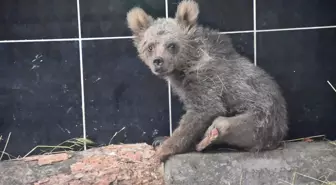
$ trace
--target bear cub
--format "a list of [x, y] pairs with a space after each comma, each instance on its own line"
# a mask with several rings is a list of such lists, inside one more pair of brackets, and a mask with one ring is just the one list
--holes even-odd
[[265, 71], [255, 65], [248, 59], [242, 56], [234, 49], [228, 36], [218, 34], [218, 31], [197, 24], [199, 9], [198, 5], [195, 1], [183, 0], [179, 4], [174, 18], [160, 18], [154, 19], [142, 9], [137, 7], [132, 8], [127, 14], [127, 23], [134, 36], [133, 40], [141, 60], [149, 67], [153, 74], [170, 82], [173, 90], [183, 104], [186, 112], [181, 118], [178, 126], [170, 137], [159, 146], [156, 153], [160, 160], [164, 161], [174, 154], [184, 153], [195, 150], [196, 145], [215, 128], [220, 132], [215, 143], [223, 143], [236, 146], [252, 152], [274, 149], [278, 146], [287, 134], [288, 127], [286, 103], [278, 85]]

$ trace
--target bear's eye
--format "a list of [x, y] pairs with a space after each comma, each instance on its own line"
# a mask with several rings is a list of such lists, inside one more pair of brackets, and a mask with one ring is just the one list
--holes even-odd
[[152, 52], [153, 50], [153, 45], [149, 45], [151, 46], [148, 46], [147, 50], [149, 51], [147, 52]]
[[171, 50], [174, 50], [176, 48], [176, 44], [172, 43], [168, 45], [167, 48]]

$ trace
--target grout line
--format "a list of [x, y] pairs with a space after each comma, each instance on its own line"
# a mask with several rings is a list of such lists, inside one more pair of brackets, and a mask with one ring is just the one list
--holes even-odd
[[336, 92], [336, 88], [329, 82], [331, 81], [327, 81], [327, 82], [332, 89]]
[[253, 42], [254, 48], [253, 46], [254, 50], [254, 65], [257, 66], [257, 34], [256, 23], [257, 25], [256, 18], [256, 0], [253, 0], [253, 30], [254, 44]]
[[69, 38], [51, 39], [34, 39], [28, 40], [30, 39], [20, 40], [0, 40], [0, 43], [21, 43], [38, 42], [57, 42], [74, 41], [80, 41], [80, 40], [84, 41], [101, 40], [110, 40], [127, 39], [131, 39], [134, 37], [132, 36], [121, 36], [117, 37], [98, 37], [80, 38]]
[[168, 0], [165, 0], [165, 17], [168, 18], [169, 18], [168, 12], [169, 14], [168, 9]]
[[131, 39], [135, 37], [131, 36], [119, 36], [117, 37], [95, 37], [83, 38], [80, 40], [87, 41], [102, 40], [111, 40], [126, 39]]
[[172, 98], [171, 91], [171, 84], [169, 79], [168, 84], [168, 93], [169, 109], [169, 122], [170, 136], [171, 136], [173, 131], [172, 124], [172, 105], [171, 96]]
[[84, 150], [88, 149], [87, 148], [86, 139], [86, 125], [85, 108], [85, 104], [84, 87], [84, 81], [83, 64], [83, 57], [82, 46], [81, 29], [81, 24], [80, 7], [79, 0], [77, 0], [77, 12], [78, 26], [79, 52], [80, 65], [81, 89], [81, 94], [82, 112], [82, 116], [83, 132], [84, 146]]
[[[173, 131], [172, 126], [172, 105], [171, 96], [172, 98], [171, 89], [171, 84], [169, 79], [168, 81], [168, 93], [169, 109], [169, 126], [170, 136], [171, 136]], [[169, 18], [168, 11], [168, 0], [165, 0], [165, 17], [168, 18]]]
[[[0, 40], [0, 43], [20, 43], [39, 42], [54, 42], [73, 41], [81, 41], [79, 40], [85, 41], [104, 40], [111, 40], [126, 39], [130, 39], [134, 37], [132, 36], [117, 36], [113, 37], [98, 37], [78, 38], [69, 38], [49, 39], [33, 39], [13, 40]], [[336, 28], [336, 24], [331, 26], [326, 26], [306, 27], [287, 28], [275, 29], [267, 29], [255, 30], [256, 33], [273, 32], [293, 31], [307, 30], [311, 30], [328, 29]], [[231, 31], [219, 32], [219, 34], [233, 34], [250, 33], [254, 33], [254, 30], [244, 30], [240, 31]]]
[[266, 32], [274, 32], [289, 31], [293, 31], [308, 30], [312, 30], [316, 29], [314, 30], [323, 29], [329, 29], [336, 28], [336, 25], [332, 25], [330, 26], [323, 26], [307, 27], [300, 27], [288, 28], [272, 29], [265, 29], [255, 30], [259, 33]]
[[[257, 33], [274, 32], [292, 31], [310, 30], [328, 29], [336, 28], [336, 25], [331, 25], [333, 26], [325, 26], [307, 27], [303, 27], [289, 28], [271, 29], [263, 29], [257, 30], [255, 27], [255, 30], [251, 30], [235, 31], [231, 31], [219, 32], [219, 34], [235, 34], [248, 33], [252, 33], [256, 32]], [[256, 25], [253, 26], [256, 27]]]
[[253, 30], [245, 30], [243, 31], [231, 31], [219, 32], [219, 34], [235, 34], [248, 33], [252, 33], [255, 31]]
[[63, 38], [59, 39], [34, 39], [28, 40], [30, 39], [20, 40], [0, 40], [0, 43], [22, 43], [37, 42], [57, 42], [72, 41], [77, 41], [80, 39], [76, 38]]

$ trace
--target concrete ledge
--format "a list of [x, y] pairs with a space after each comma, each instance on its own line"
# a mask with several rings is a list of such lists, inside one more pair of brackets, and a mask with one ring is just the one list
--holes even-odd
[[301, 142], [297, 143], [289, 143], [281, 150], [277, 150], [260, 153], [245, 153], [233, 152], [211, 153], [191, 153], [173, 156], [165, 163], [163, 172], [162, 166], [154, 156], [155, 152], [151, 146], [143, 143], [137, 144], [111, 145], [98, 148], [94, 148], [80, 152], [68, 152], [46, 155], [40, 155], [0, 162], [0, 185], [59, 185], [67, 184], [76, 185], [110, 185], [114, 184], [123, 185], [161, 185], [165, 184], [180, 185], [284, 185], [336, 185], [336, 146], [326, 142], [316, 142], [310, 143]]
[[165, 177], [166, 184], [177, 185], [277, 185], [281, 184], [296, 185], [320, 185], [324, 182], [324, 185], [336, 185], [336, 147], [328, 142], [314, 142], [310, 143], [304, 142], [299, 142], [295, 143], [287, 143], [283, 149], [258, 153], [240, 153], [236, 152], [222, 153], [193, 153], [177, 155], [169, 159], [165, 165]]

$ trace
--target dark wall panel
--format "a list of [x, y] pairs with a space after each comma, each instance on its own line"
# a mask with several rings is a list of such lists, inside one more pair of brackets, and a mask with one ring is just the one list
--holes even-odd
[[289, 0], [278, 0], [274, 1], [268, 0], [257, 0], [256, 6], [257, 18], [257, 29], [275, 29], [282, 28], [303, 27], [328, 26], [332, 25], [336, 25], [336, 18], [335, 13], [336, 1], [332, 0]]
[[[23, 155], [38, 145], [57, 145], [66, 140], [75, 137], [82, 137], [82, 123], [80, 85], [80, 76], [78, 54], [78, 42], [51, 42], [47, 43], [22, 43], [0, 44], [0, 81], [1, 85], [0, 92], [0, 135], [5, 139], [11, 131], [11, 135], [6, 152], [15, 155]], [[1, 151], [5, 141], [0, 141], [0, 145]]]
[[65, 38], [78, 37], [77, 14], [76, 1], [70, 0], [47, 0], [49, 1], [41, 0], [2, 0], [0, 3], [0, 40], [29, 39], [38, 39]]
[[82, 31], [83, 37], [93, 37], [130, 36], [131, 34], [126, 23], [126, 13], [132, 8], [136, 6], [143, 8], [146, 12], [154, 17], [165, 17], [165, 0], [93, 0], [81, 0], [81, 9]]
[[154, 137], [160, 135], [169, 135], [169, 125], [168, 90], [166, 82], [155, 77], [150, 71], [138, 58], [134, 47], [132, 41], [128, 40], [117, 40], [87, 41], [83, 43], [85, 84], [85, 89], [87, 124], [87, 136], [100, 144], [108, 144], [115, 133], [119, 133], [112, 139], [112, 143], [123, 143], [152, 142]]
[[[219, 30], [220, 31], [234, 31], [249, 30], [253, 30], [253, 0], [224, 0], [226, 1], [220, 0], [196, 0], [198, 3], [200, 8], [199, 23]], [[180, 0], [168, 0], [169, 16], [174, 18], [178, 2], [179, 4]]]
[[279, 83], [282, 88], [287, 101], [290, 115], [290, 138], [303, 137], [324, 134], [330, 139], [335, 139], [336, 105], [336, 92], [334, 92], [327, 82], [328, 80], [336, 86], [336, 63], [335, 61], [336, 55], [335, 51], [336, 45], [334, 41], [336, 38], [336, 29], [328, 29], [326, 30], [317, 30], [295, 31], [282, 32], [262, 33], [258, 33], [258, 64], [272, 75]]

